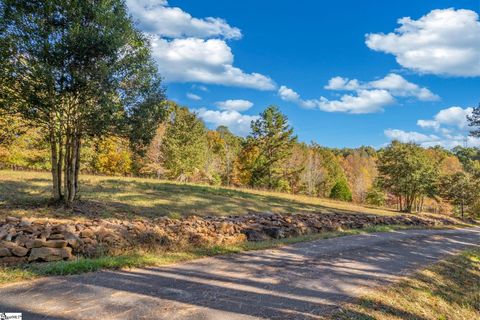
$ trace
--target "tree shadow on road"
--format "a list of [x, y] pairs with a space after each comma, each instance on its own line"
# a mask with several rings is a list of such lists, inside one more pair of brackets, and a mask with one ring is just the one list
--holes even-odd
[[[141, 298], [141, 306], [149, 310], [149, 316], [159, 319], [183, 319], [176, 313], [186, 312], [184, 319], [206, 318], [213, 313], [218, 318], [230, 319], [234, 316], [245, 316], [278, 319], [318, 319], [323, 317], [337, 319], [373, 319], [368, 308], [379, 308], [382, 312], [406, 319], [427, 320], [425, 316], [385, 303], [378, 303], [362, 309], [352, 309], [347, 313], [339, 313], [341, 304], [357, 302], [356, 298], [369, 289], [388, 286], [398, 280], [399, 276], [435, 261], [444, 255], [464, 247], [466, 243], [476, 243], [478, 234], [466, 236], [461, 234], [442, 239], [427, 235], [389, 242], [380, 240], [381, 235], [366, 235], [336, 239], [324, 240], [308, 244], [304, 243], [272, 250], [243, 253], [229, 256], [203, 259], [173, 266], [102, 272], [89, 275], [72, 276], [59, 278], [60, 283], [44, 283], [28, 290], [47, 293], [47, 298], [60, 296], [66, 292], [74, 296], [89, 297], [97, 303], [91, 312], [111, 314], [113, 318], [119, 311], [121, 302], [107, 299], [112, 295], [125, 294], [133, 304]], [[1, 293], [10, 295], [22, 295], [23, 288], [11, 288]], [[40, 296], [38, 303], [45, 297]], [[65, 308], [74, 307], [66, 304]], [[348, 315], [352, 318], [340, 317]]]

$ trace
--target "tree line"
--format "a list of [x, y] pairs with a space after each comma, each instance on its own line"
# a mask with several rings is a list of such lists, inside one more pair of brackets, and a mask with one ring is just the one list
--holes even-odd
[[[215, 185], [252, 188], [300, 194], [378, 206], [387, 206], [406, 212], [429, 211], [439, 213], [457, 212], [478, 215], [480, 211], [480, 151], [476, 148], [457, 147], [449, 151], [439, 146], [427, 148], [411, 143], [403, 143], [396, 141], [379, 150], [369, 147], [335, 149], [323, 147], [315, 143], [308, 144], [298, 141], [284, 114], [275, 106], [267, 107], [251, 125], [251, 133], [246, 137], [235, 136], [225, 125], [210, 131], [201, 119], [187, 108], [167, 100], [162, 103], [164, 117], [157, 124], [152, 140], [141, 149], [134, 140], [117, 135], [83, 138], [79, 167], [82, 173], [127, 176], [136, 176]], [[51, 170], [51, 160], [50, 145], [43, 128], [23, 124], [21, 117], [3, 117], [0, 123], [0, 167], [13, 169]]]
[[[78, 198], [80, 173], [140, 176], [180, 181], [265, 189], [368, 204], [392, 206], [406, 212], [422, 211], [447, 212], [454, 210], [462, 213], [479, 214], [480, 154], [478, 149], [458, 147], [450, 151], [440, 147], [424, 148], [412, 143], [393, 142], [379, 151], [367, 146], [349, 150], [326, 148], [314, 143], [299, 142], [285, 115], [275, 106], [267, 107], [251, 125], [251, 133], [245, 138], [237, 136], [223, 126], [210, 131], [196, 114], [166, 98], [160, 75], [152, 58], [148, 39], [136, 28], [123, 0], [72, 1], [56, 0], [35, 1], [17, 0], [1, 0], [0, 5], [0, 167], [15, 169], [49, 170], [52, 175], [52, 198], [69, 206]], [[469, 118], [473, 135], [480, 136], [480, 106]]]

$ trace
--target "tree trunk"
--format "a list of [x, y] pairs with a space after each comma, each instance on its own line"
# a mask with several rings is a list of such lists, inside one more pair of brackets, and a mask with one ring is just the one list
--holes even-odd
[[79, 182], [80, 165], [81, 153], [80, 155], [81, 145], [81, 136], [78, 136], [77, 138], [76, 151], [75, 168], [74, 181], [75, 191], [75, 195], [76, 197], [79, 191], [79, 185], [78, 180]]
[[62, 198], [62, 163], [63, 159], [62, 154], [62, 147], [57, 134], [53, 128], [50, 129], [50, 134], [49, 138], [51, 147], [51, 169], [53, 185], [52, 188], [52, 195], [54, 201], [60, 201]]
[[50, 129], [50, 133], [49, 137], [51, 148], [51, 171], [53, 184], [52, 189], [52, 196], [54, 201], [59, 201], [61, 198], [60, 186], [58, 170], [58, 156], [57, 145], [55, 137], [55, 133], [53, 129]]
[[63, 184], [64, 192], [64, 197], [65, 203], [67, 207], [70, 205], [69, 200], [70, 199], [69, 192], [70, 190], [69, 185], [71, 180], [70, 175], [71, 169], [70, 171], [71, 163], [71, 140], [70, 129], [66, 129], [65, 146], [64, 168], [64, 186]]
[[66, 150], [65, 165], [65, 191], [64, 189], [65, 197], [65, 203], [68, 208], [72, 206], [77, 194], [78, 188], [79, 162], [79, 153], [80, 147], [79, 136], [75, 133], [70, 132], [67, 136]]

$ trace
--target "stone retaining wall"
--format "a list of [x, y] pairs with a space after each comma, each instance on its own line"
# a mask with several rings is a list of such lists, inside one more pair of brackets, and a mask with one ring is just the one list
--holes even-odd
[[107, 254], [114, 255], [138, 249], [147, 250], [170, 249], [187, 246], [194, 246], [232, 244], [247, 241], [257, 241], [282, 238], [342, 229], [363, 228], [376, 225], [406, 225], [429, 226], [454, 224], [455, 220], [448, 218], [437, 218], [408, 215], [382, 216], [359, 214], [300, 214], [284, 215], [268, 213], [254, 213], [241, 216], [215, 217], [201, 217], [193, 216], [182, 219], [170, 219], [165, 217], [149, 220], [145, 219], [132, 221], [114, 220], [91, 220], [84, 222], [72, 221], [54, 221], [42, 219], [32, 219], [9, 217], [0, 220], [0, 264], [6, 265], [32, 262], [66, 260], [72, 259], [76, 256], [95, 257]]

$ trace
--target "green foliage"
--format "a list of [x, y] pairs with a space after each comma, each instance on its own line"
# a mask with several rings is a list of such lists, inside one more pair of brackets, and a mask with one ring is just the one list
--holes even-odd
[[270, 106], [260, 114], [260, 118], [251, 124], [252, 133], [247, 139], [246, 149], [256, 149], [259, 151], [252, 165], [252, 171], [249, 184], [255, 187], [263, 187], [276, 190], [281, 189], [283, 184], [281, 172], [281, 163], [291, 154], [291, 150], [297, 139], [293, 134], [293, 129], [289, 126], [287, 117], [275, 106]]
[[449, 175], [443, 176], [440, 181], [440, 188], [439, 186], [440, 195], [445, 199], [449, 201], [458, 208], [458, 210], [463, 217], [465, 211], [469, 212], [476, 216], [477, 205], [480, 198], [480, 181], [475, 177], [467, 173], [459, 172]]
[[480, 137], [480, 103], [478, 106], [474, 108], [472, 113], [469, 117], [468, 115], [467, 117], [469, 123], [469, 126], [472, 127], [471, 136], [478, 137]]
[[379, 180], [380, 186], [394, 195], [398, 197], [401, 211], [411, 212], [416, 209], [421, 210], [419, 206], [425, 196], [432, 197], [436, 195], [436, 185], [438, 178], [438, 163], [429, 158], [426, 150], [415, 144], [411, 143], [402, 143], [394, 141], [380, 153], [378, 162]]
[[469, 172], [473, 172], [476, 170], [480, 169], [480, 149], [476, 148], [470, 147], [465, 148], [465, 147], [458, 146], [452, 149], [454, 153], [463, 165], [465, 171]]
[[207, 148], [206, 129], [202, 121], [198, 118], [196, 114], [190, 112], [187, 108], [178, 106], [172, 103], [170, 117], [161, 148], [163, 156], [166, 173], [168, 178], [183, 181], [190, 181], [194, 180], [195, 176], [200, 174], [205, 165]]
[[346, 180], [340, 180], [335, 184], [331, 190], [330, 195], [329, 197], [333, 199], [344, 201], [352, 201], [352, 194]]
[[57, 200], [64, 198], [67, 205], [71, 204], [76, 197], [82, 140], [87, 137], [101, 137], [112, 133], [127, 136], [138, 146], [146, 145], [154, 134], [158, 121], [163, 115], [163, 89], [145, 36], [135, 28], [123, 0], [75, 1], [49, 0], [42, 1], [4, 0], [0, 7], [0, 110], [16, 114], [42, 128], [51, 146], [51, 155], [53, 183], [53, 197]]
[[382, 206], [385, 204], [386, 196], [384, 192], [380, 189], [376, 187], [372, 187], [368, 192], [366, 196], [366, 203], [370, 205], [377, 206]]
[[122, 175], [126, 175], [131, 172], [132, 158], [132, 154], [130, 150], [126, 139], [115, 137], [108, 137], [110, 138], [95, 139], [93, 150], [94, 150], [90, 165], [91, 171], [93, 173], [113, 176]]
[[332, 189], [338, 181], [346, 180], [345, 174], [338, 160], [338, 159], [332, 151], [326, 148], [321, 147], [317, 145], [314, 145], [314, 151], [318, 154], [323, 175], [317, 186], [318, 194], [321, 196], [328, 196]]
[[49, 147], [44, 138], [44, 134], [40, 128], [32, 128], [28, 129], [11, 117], [4, 117], [8, 120], [4, 123], [0, 119], [0, 167], [20, 169], [46, 170], [50, 169]]

